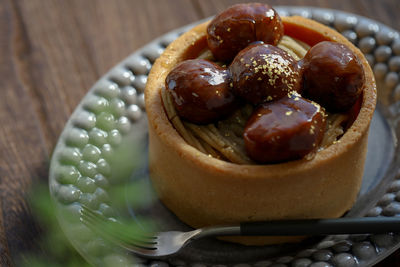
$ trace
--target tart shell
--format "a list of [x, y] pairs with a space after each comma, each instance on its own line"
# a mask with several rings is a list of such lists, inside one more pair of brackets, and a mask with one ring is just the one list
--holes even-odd
[[[365, 82], [360, 109], [353, 123], [338, 142], [318, 152], [312, 160], [303, 159], [279, 164], [261, 165], [238, 165], [211, 157], [188, 145], [170, 123], [164, 110], [160, 94], [167, 75], [176, 64], [187, 59], [194, 58], [207, 46], [206, 37], [206, 29], [208, 22], [199, 25], [184, 34], [168, 46], [165, 51], [155, 63], [149, 75], [145, 92], [146, 109], [149, 123], [149, 164], [152, 183], [160, 199], [182, 221], [193, 227], [201, 227], [213, 225], [232, 224], [249, 221], [312, 218], [331, 218], [340, 217], [351, 208], [357, 197], [361, 185], [367, 149], [368, 130], [376, 104], [376, 85], [370, 66], [361, 52], [344, 37], [337, 32], [317, 22], [300, 17], [282, 17], [286, 34], [310, 45], [326, 40], [339, 42], [348, 46], [360, 58], [365, 74]], [[234, 237], [229, 240], [246, 244], [264, 244], [296, 241], [299, 237]]]

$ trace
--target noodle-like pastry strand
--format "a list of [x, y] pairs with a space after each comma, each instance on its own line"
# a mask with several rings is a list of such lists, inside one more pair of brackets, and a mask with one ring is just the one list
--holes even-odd
[[347, 115], [343, 114], [329, 114], [328, 117], [326, 130], [322, 141], [320, 145], [320, 149], [326, 148], [328, 146], [336, 142], [340, 136], [344, 134], [344, 130], [342, 126], [343, 123], [347, 121], [348, 117]]
[[217, 129], [211, 130], [215, 126], [211, 124], [207, 125], [197, 125], [190, 123], [185, 122], [184, 125], [190, 129], [197, 137], [203, 140], [219, 152], [226, 158], [230, 161], [234, 163], [243, 164], [248, 164], [251, 162], [245, 154], [239, 150], [232, 144], [229, 142], [221, 135]]
[[306, 48], [299, 44], [298, 41], [288, 36], [283, 36], [283, 37], [279, 43], [278, 46], [279, 47], [287, 52], [293, 57], [297, 60], [299, 60], [303, 58], [307, 52], [310, 47], [309, 46]]
[[177, 115], [170, 96], [167, 92], [164, 86], [161, 90], [161, 96], [163, 101], [164, 107], [165, 110], [169, 119], [173, 125], [174, 127], [187, 143], [192, 146], [204, 153], [206, 153], [206, 151], [197, 138], [193, 136], [190, 132], [187, 131], [185, 127], [182, 123], [178, 115]]

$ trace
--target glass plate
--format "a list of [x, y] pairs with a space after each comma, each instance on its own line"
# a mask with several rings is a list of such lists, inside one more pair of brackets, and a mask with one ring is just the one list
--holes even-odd
[[[147, 165], [147, 126], [143, 92], [145, 87], [147, 76], [152, 64], [168, 44], [194, 25], [195, 23], [171, 32], [153, 41], [127, 58], [100, 79], [90, 90], [72, 114], [58, 142], [51, 161], [49, 182], [51, 194], [57, 206], [58, 217], [62, 228], [76, 249], [91, 263], [97, 266], [106, 265], [129, 266], [133, 264], [165, 266], [171, 265], [210, 266], [291, 266], [295, 267], [308, 266], [370, 266], [378, 262], [400, 247], [400, 235], [394, 233], [375, 235], [339, 235], [310, 238], [300, 243], [257, 247], [248, 247], [216, 240], [211, 238], [193, 242], [178, 255], [164, 260], [148, 260], [138, 258], [121, 248], [111, 245], [94, 234], [79, 221], [79, 212], [82, 203], [116, 220], [128, 219], [138, 227], [146, 227], [150, 224], [161, 230], [185, 230], [189, 228], [182, 223], [159, 202], [149, 183]], [[400, 41], [398, 32], [375, 21], [356, 15], [333, 10], [308, 7], [282, 7], [276, 8], [280, 15], [299, 15], [313, 19], [336, 29], [356, 45], [365, 55], [373, 68], [378, 84], [378, 106], [371, 124], [365, 173], [361, 190], [357, 202], [346, 216], [400, 216], [400, 178], [397, 139], [399, 135], [400, 91], [399, 75], [400, 67]]]

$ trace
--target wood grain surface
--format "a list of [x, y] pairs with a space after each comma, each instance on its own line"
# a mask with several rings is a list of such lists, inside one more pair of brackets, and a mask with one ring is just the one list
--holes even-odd
[[[33, 222], [30, 209], [26, 199], [27, 193], [32, 185], [38, 181], [46, 181], [48, 177], [48, 163], [59, 135], [73, 110], [96, 80], [117, 63], [136, 50], [158, 36], [176, 28], [214, 14], [235, 3], [246, 2], [241, 0], [116, 0], [0, 0], [0, 190], [0, 266], [14, 266], [14, 258], [21, 253], [36, 247], [36, 240], [40, 235], [39, 226]], [[384, 23], [400, 31], [399, 20], [400, 6], [398, 0], [316, 0], [269, 0], [270, 5], [316, 6], [343, 10], [365, 16]], [[400, 252], [397, 252], [376, 266], [400, 266]]]

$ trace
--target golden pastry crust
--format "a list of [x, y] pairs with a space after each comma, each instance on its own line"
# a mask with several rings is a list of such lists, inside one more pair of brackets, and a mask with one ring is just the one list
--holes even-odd
[[[312, 45], [320, 41], [329, 40], [344, 43], [359, 57], [365, 72], [365, 83], [360, 111], [352, 125], [338, 142], [322, 150], [311, 161], [306, 159], [271, 165], [240, 165], [213, 158], [188, 145], [172, 126], [165, 113], [159, 91], [164, 85], [165, 77], [176, 64], [186, 59], [196, 57], [206, 46], [206, 27], [208, 22], [201, 24], [184, 34], [170, 45], [155, 63], [149, 75], [145, 92], [146, 107], [149, 124], [149, 155], [151, 180], [158, 195], [165, 205], [184, 222], [194, 227], [200, 227], [219, 224], [229, 224], [246, 221], [305, 218], [326, 218], [341, 217], [353, 204], [360, 189], [367, 149], [368, 128], [376, 105], [376, 85], [370, 66], [361, 52], [338, 32], [311, 20], [296, 16], [294, 17], [282, 17], [286, 34]], [[294, 240], [290, 238], [245, 238], [234, 238], [234, 240], [246, 244], [274, 243]]]

